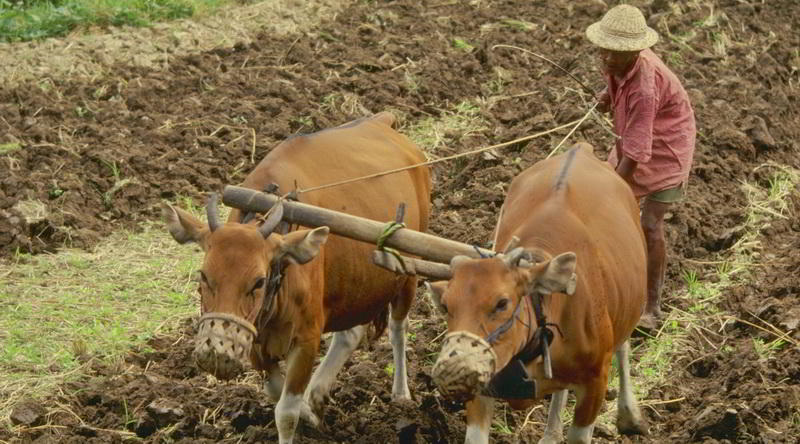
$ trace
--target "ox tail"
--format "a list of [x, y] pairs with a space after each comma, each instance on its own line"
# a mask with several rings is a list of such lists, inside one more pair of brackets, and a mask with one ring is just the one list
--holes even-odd
[[380, 314], [373, 319], [372, 323], [373, 331], [367, 336], [370, 342], [374, 341], [378, 339], [382, 336], [388, 325], [388, 319], [390, 311], [390, 306], [388, 303], [380, 313]]

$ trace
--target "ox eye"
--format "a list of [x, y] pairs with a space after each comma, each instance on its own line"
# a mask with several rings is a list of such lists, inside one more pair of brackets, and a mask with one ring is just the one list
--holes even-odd
[[510, 299], [504, 298], [499, 301], [498, 302], [494, 310], [494, 312], [500, 312], [504, 311], [508, 308], [509, 300]]
[[251, 291], [253, 293], [261, 289], [265, 286], [266, 282], [266, 278], [262, 277], [257, 280]]

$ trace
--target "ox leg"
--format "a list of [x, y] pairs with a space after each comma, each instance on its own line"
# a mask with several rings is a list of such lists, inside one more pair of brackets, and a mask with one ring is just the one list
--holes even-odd
[[406, 336], [408, 324], [407, 318], [400, 320], [395, 320], [392, 316], [389, 323], [389, 334], [393, 352], [393, 360], [394, 368], [392, 392], [392, 397], [394, 401], [411, 399], [410, 391], [408, 386], [406, 348]]
[[576, 401], [575, 414], [572, 424], [568, 430], [567, 439], [567, 444], [591, 444], [594, 426], [593, 420], [598, 415], [595, 412], [591, 420], [586, 421], [587, 411], [595, 409], [592, 404], [598, 404], [595, 411], [599, 412], [602, 399], [596, 400], [590, 398], [585, 387], [575, 387]]
[[266, 375], [263, 386], [265, 392], [272, 402], [278, 402], [280, 399], [284, 384], [284, 379], [277, 361], [272, 361], [267, 364], [267, 368], [265, 369]]
[[568, 393], [568, 389], [563, 389], [553, 394], [550, 401], [549, 411], [545, 430], [543, 436], [538, 442], [538, 444], [557, 444], [562, 442], [563, 438], [563, 426], [561, 418], [561, 414], [566, 404]]
[[465, 444], [489, 444], [489, 433], [493, 415], [494, 405], [495, 399], [481, 396], [478, 396], [466, 403], [466, 413], [467, 425], [465, 439]]
[[[278, 430], [279, 444], [292, 444], [299, 419], [307, 405], [304, 401], [303, 394], [308, 383], [318, 347], [308, 344], [298, 344], [291, 351], [287, 360], [286, 380], [279, 400], [275, 409], [275, 420]], [[318, 421], [313, 426], [318, 425]]]
[[[284, 384], [284, 378], [281, 372], [277, 361], [273, 362], [270, 362], [266, 370], [266, 378], [264, 382], [264, 390], [270, 400], [277, 403], [280, 399]], [[315, 427], [319, 425], [319, 419], [311, 410], [307, 403], [304, 403], [301, 407], [300, 417], [311, 425]]]
[[592, 440], [592, 436], [594, 427], [593, 423], [586, 426], [571, 426], [568, 432], [567, 441], [568, 444], [590, 444]]
[[630, 376], [630, 367], [629, 360], [630, 348], [629, 341], [625, 341], [616, 351], [616, 355], [619, 366], [619, 379], [620, 393], [618, 398], [617, 427], [619, 433], [627, 435], [638, 434], [647, 435], [647, 427], [646, 423], [643, 419], [633, 392], [633, 386]]
[[594, 427], [594, 423], [603, 405], [607, 388], [608, 378], [612, 357], [612, 353], [608, 351], [603, 358], [601, 366], [597, 369], [599, 374], [584, 385], [576, 386], [575, 390], [576, 400], [575, 412], [573, 422], [568, 431], [567, 440], [568, 444], [590, 444]]
[[406, 347], [408, 324], [407, 316], [414, 299], [416, 291], [417, 281], [415, 278], [409, 278], [402, 287], [396, 299], [392, 302], [391, 306], [389, 322], [389, 332], [390, 342], [392, 346], [394, 371], [393, 376], [392, 397], [394, 401], [407, 400], [411, 400], [411, 395], [408, 385], [407, 366]]
[[313, 411], [319, 412], [329, 395], [330, 391], [338, 373], [352, 353], [358, 346], [366, 332], [366, 326], [362, 325], [351, 329], [334, 333], [330, 346], [323, 360], [312, 376], [306, 396], [307, 403]]

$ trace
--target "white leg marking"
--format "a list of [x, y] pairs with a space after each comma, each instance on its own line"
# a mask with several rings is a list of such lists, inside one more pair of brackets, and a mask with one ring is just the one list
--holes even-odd
[[[567, 438], [567, 444], [591, 444], [591, 440], [594, 427], [593, 423], [586, 426], [577, 426], [574, 419], [568, 431]], [[587, 392], [586, 387], [582, 386], [574, 386], [573, 389], [576, 399], [576, 409], [581, 403]]]
[[489, 432], [492, 421], [495, 401], [494, 398], [479, 396], [468, 404], [467, 413], [467, 427], [465, 437], [465, 444], [489, 444]]
[[538, 444], [557, 444], [562, 442], [563, 438], [563, 424], [561, 418], [561, 413], [565, 406], [567, 400], [568, 390], [564, 389], [552, 394], [550, 402], [549, 410], [546, 427], [543, 436], [538, 442]]
[[647, 430], [633, 392], [633, 385], [630, 376], [630, 367], [629, 360], [630, 348], [629, 341], [625, 341], [616, 351], [616, 356], [619, 367], [619, 381], [620, 391], [618, 399], [617, 428], [620, 433], [629, 434], [634, 433], [645, 434]]
[[291, 393], [284, 391], [279, 401], [276, 406], [275, 413], [275, 419], [278, 430], [279, 440], [279, 444], [292, 444], [302, 406], [304, 404], [302, 395]]
[[329, 394], [337, 375], [354, 350], [357, 348], [366, 331], [366, 326], [361, 325], [348, 330], [334, 333], [331, 344], [323, 360], [319, 366], [314, 372], [311, 379], [307, 390], [305, 399], [313, 410], [318, 410], [322, 405]]
[[594, 424], [592, 424], [587, 426], [581, 427], [573, 425], [569, 428], [567, 440], [567, 444], [591, 444], [591, 441], [593, 432]]
[[468, 425], [466, 431], [465, 444], [489, 444], [489, 433], [488, 428], [484, 428], [479, 425]]
[[406, 335], [408, 324], [407, 318], [401, 321], [397, 321], [390, 317], [389, 324], [389, 334], [393, 352], [394, 375], [393, 376], [392, 396], [393, 400], [406, 400], [411, 399], [410, 391], [408, 385], [406, 347]]

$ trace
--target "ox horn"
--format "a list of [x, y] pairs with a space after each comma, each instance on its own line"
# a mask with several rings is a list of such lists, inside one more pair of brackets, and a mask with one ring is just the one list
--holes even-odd
[[456, 255], [451, 259], [450, 264], [450, 270], [454, 270], [456, 266], [470, 259], [468, 256], [462, 255]]
[[267, 218], [265, 222], [259, 227], [259, 231], [265, 239], [271, 234], [281, 221], [283, 215], [284, 209], [282, 201], [279, 200], [271, 209]]
[[513, 249], [509, 252], [503, 255], [503, 259], [505, 263], [508, 267], [512, 268], [520, 266], [520, 261], [524, 259], [529, 262], [532, 260], [529, 252], [525, 251], [525, 249], [521, 247], [518, 247]]
[[207, 204], [207, 216], [209, 228], [212, 233], [221, 226], [220, 225], [218, 210], [218, 197], [217, 193], [211, 193], [208, 199]]
[[520, 242], [520, 238], [516, 236], [512, 236], [503, 253], [504, 254], [508, 254], [516, 248], [517, 248]]

